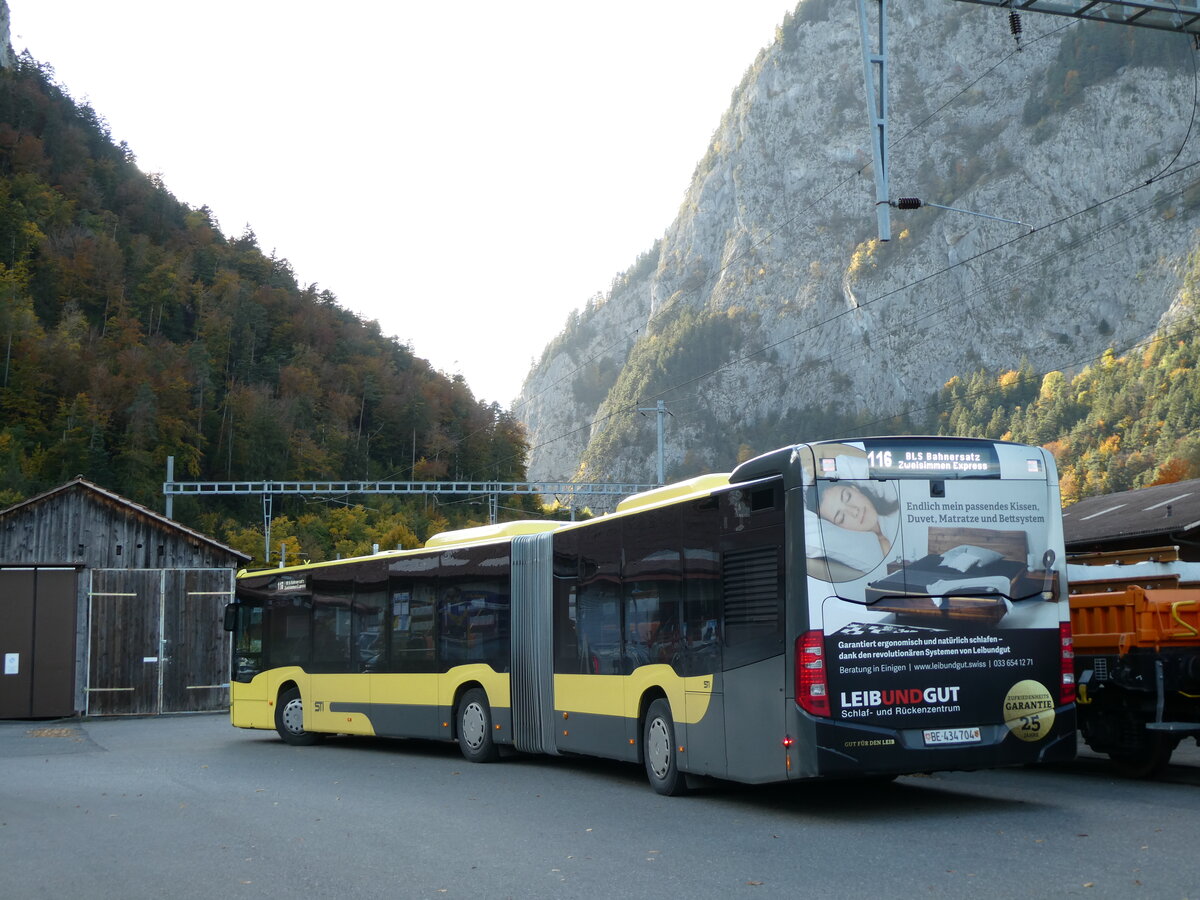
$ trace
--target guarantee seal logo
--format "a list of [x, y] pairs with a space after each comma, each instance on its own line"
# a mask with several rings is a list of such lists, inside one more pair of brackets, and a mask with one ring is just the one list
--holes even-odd
[[1007, 693], [1003, 705], [1005, 723], [1011, 732], [1021, 740], [1031, 742], [1040, 740], [1047, 736], [1051, 730], [1055, 719], [1054, 700], [1049, 690], [1038, 681], [1027, 679], [1014, 684]]

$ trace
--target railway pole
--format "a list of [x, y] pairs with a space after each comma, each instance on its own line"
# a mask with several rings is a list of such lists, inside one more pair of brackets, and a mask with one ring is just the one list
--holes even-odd
[[665, 407], [665, 401], [658, 400], [655, 408], [639, 408], [638, 411], [644, 414], [654, 411], [657, 415], [657, 483], [660, 487], [665, 483], [664, 446], [664, 421], [665, 415], [669, 414]]

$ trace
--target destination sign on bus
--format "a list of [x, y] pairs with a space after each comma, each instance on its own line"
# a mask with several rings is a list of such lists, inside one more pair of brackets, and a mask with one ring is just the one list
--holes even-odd
[[917, 441], [898, 441], [880, 442], [864, 442], [867, 452], [868, 478], [999, 478], [1001, 473], [999, 460], [994, 445], [986, 442], [948, 442], [928, 443]]

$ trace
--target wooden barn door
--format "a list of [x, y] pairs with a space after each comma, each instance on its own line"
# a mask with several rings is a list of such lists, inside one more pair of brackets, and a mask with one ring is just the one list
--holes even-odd
[[0, 672], [0, 718], [26, 718], [32, 716], [32, 696], [36, 598], [35, 573], [32, 569], [0, 571], [0, 617], [5, 625], [0, 640], [3, 668]]
[[160, 713], [224, 709], [228, 704], [229, 635], [222, 628], [222, 607], [232, 599], [233, 573], [230, 569], [193, 569], [161, 570], [97, 569], [91, 571], [89, 680], [87, 690], [89, 715], [151, 715]]
[[223, 629], [223, 608], [232, 600], [234, 573], [228, 569], [166, 570], [164, 584], [162, 713], [227, 709], [229, 700], [230, 635]]
[[16, 567], [0, 569], [0, 655], [3, 659], [0, 681], [0, 718], [40, 718], [70, 716], [74, 713], [76, 630], [76, 572], [74, 568], [50, 567]]
[[148, 715], [160, 712], [159, 684], [161, 663], [162, 570], [92, 569], [89, 596], [90, 643], [88, 668], [87, 711], [89, 715]]

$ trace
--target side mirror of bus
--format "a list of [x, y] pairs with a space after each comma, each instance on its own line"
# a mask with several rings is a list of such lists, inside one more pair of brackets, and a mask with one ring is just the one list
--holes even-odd
[[1053, 567], [1056, 557], [1056, 553], [1051, 549], [1047, 549], [1043, 557], [1042, 562], [1044, 573], [1044, 581], [1042, 594], [1043, 599], [1051, 601], [1057, 600], [1055, 588], [1056, 584], [1056, 573]]
[[223, 624], [225, 631], [230, 632], [236, 630], [238, 618], [238, 604], [234, 603], [230, 603], [225, 606]]

